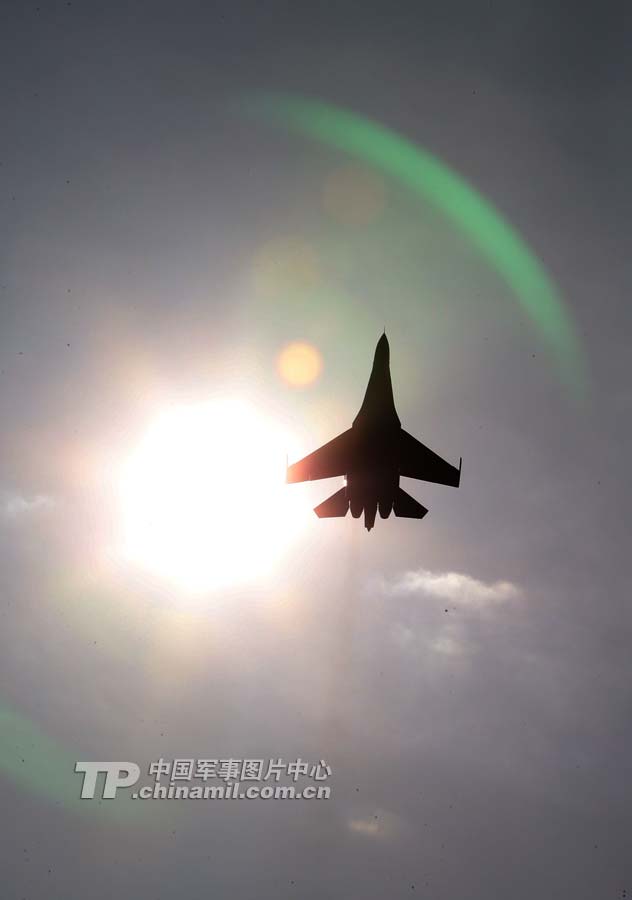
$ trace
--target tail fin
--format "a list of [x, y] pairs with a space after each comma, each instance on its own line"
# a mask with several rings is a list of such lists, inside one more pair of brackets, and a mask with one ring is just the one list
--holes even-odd
[[402, 517], [422, 519], [427, 514], [428, 510], [415, 499], [400, 488], [398, 488], [395, 497], [393, 508], [395, 516]]
[[317, 506], [314, 510], [319, 517], [344, 517], [349, 509], [349, 501], [346, 492], [346, 487], [344, 487]]

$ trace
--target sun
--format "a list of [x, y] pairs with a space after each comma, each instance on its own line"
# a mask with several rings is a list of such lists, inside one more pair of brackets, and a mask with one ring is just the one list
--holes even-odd
[[286, 454], [292, 441], [291, 435], [251, 404], [234, 399], [215, 399], [208, 402], [172, 407], [158, 416], [124, 464], [118, 482], [123, 557], [147, 571], [188, 591], [203, 592], [269, 576], [299, 533], [306, 517], [297, 504], [298, 499], [285, 485]]

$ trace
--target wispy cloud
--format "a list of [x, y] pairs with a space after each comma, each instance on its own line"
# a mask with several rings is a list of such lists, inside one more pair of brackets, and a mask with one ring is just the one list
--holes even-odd
[[352, 819], [348, 822], [348, 826], [351, 831], [368, 836], [376, 836], [379, 831], [379, 822], [374, 818], [367, 818], [363, 819]]
[[47, 509], [51, 508], [54, 504], [53, 498], [47, 495], [42, 494], [38, 494], [31, 496], [27, 496], [16, 493], [5, 493], [1, 495], [1, 504], [0, 508], [2, 515], [5, 519], [17, 519], [24, 516]]
[[[453, 572], [436, 572], [421, 569], [405, 572], [390, 580], [380, 580], [379, 585], [383, 596], [394, 602], [390, 635], [401, 656], [418, 659], [421, 651], [431, 651], [433, 657], [452, 661], [463, 660], [475, 650], [480, 639], [480, 627], [489, 622], [503, 605], [522, 596], [522, 589], [516, 584], [507, 580], [485, 582], [465, 573]], [[410, 603], [411, 598], [438, 600], [441, 605], [420, 602]]]
[[403, 828], [404, 821], [401, 817], [391, 812], [381, 809], [377, 809], [373, 814], [351, 818], [347, 822], [347, 826], [350, 831], [356, 834], [375, 839], [382, 839], [391, 838]]
[[488, 583], [463, 573], [451, 572], [434, 572], [423, 569], [407, 572], [397, 579], [384, 585], [385, 591], [395, 594], [423, 594], [466, 607], [481, 608], [499, 604], [519, 596], [521, 592], [517, 585], [505, 580]]

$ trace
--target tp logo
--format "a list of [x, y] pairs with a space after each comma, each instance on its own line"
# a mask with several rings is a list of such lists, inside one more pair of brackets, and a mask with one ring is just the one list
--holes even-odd
[[96, 784], [99, 773], [105, 772], [105, 778], [102, 796], [103, 799], [114, 799], [118, 788], [132, 787], [138, 780], [140, 776], [140, 769], [138, 765], [132, 762], [121, 761], [105, 762], [101, 761], [91, 762], [81, 761], [75, 763], [75, 772], [84, 774], [81, 796], [82, 799], [93, 799], [95, 795]]

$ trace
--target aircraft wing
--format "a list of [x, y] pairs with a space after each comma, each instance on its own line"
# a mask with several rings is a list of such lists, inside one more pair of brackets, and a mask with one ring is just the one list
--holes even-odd
[[402, 429], [400, 443], [400, 475], [436, 483], [457, 487], [459, 486], [461, 470], [461, 461], [458, 469], [444, 460], [408, 433]]
[[320, 448], [287, 468], [286, 483], [293, 483], [347, 475], [352, 458], [352, 452], [353, 440], [352, 429], [349, 429], [324, 445]]

